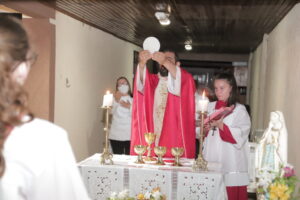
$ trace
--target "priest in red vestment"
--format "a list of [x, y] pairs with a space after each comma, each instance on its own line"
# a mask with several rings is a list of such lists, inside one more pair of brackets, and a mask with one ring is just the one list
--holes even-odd
[[[132, 109], [132, 122], [131, 145], [130, 151], [131, 155], [135, 155], [134, 146], [140, 144], [147, 145], [144, 137], [144, 133], [149, 132], [153, 132], [157, 134], [155, 142], [151, 146], [163, 146], [167, 147], [167, 154], [163, 157], [172, 157], [171, 150], [172, 147], [184, 147], [184, 153], [182, 157], [190, 158], [194, 158], [195, 152], [195, 122], [194, 118], [195, 112], [195, 107], [194, 96], [195, 90], [194, 81], [191, 75], [180, 67], [175, 53], [171, 51], [160, 52], [156, 52], [152, 54], [149, 51], [145, 50], [139, 53], [139, 62], [134, 83], [134, 95]], [[150, 74], [146, 66], [146, 62], [151, 59], [159, 63], [159, 74]]]

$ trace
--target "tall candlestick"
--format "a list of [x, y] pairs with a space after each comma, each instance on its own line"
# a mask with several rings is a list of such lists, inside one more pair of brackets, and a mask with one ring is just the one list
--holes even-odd
[[103, 97], [103, 103], [102, 107], [108, 107], [112, 106], [113, 102], [113, 94], [108, 90], [104, 96]]
[[205, 95], [205, 91], [203, 91], [202, 96], [201, 95], [199, 102], [198, 100], [197, 108], [198, 106], [197, 111], [203, 112], [207, 112], [207, 109], [209, 101], [207, 97]]
[[100, 157], [100, 164], [113, 164], [112, 158], [113, 156], [109, 151], [109, 143], [108, 139], [109, 133], [109, 115], [111, 108], [112, 110], [113, 98], [113, 94], [112, 94], [108, 91], [107, 91], [103, 98], [103, 103], [102, 108], [105, 113], [104, 131], [105, 133], [105, 145], [103, 151], [103, 152]]
[[197, 111], [199, 113], [201, 117], [200, 122], [201, 122], [200, 126], [200, 130], [199, 147], [199, 152], [198, 157], [194, 162], [192, 167], [194, 171], [206, 171], [207, 169], [207, 162], [203, 157], [203, 146], [204, 128], [204, 121], [207, 110], [208, 104], [208, 99], [205, 95], [205, 92], [203, 92], [202, 97], [198, 102], [198, 106]]

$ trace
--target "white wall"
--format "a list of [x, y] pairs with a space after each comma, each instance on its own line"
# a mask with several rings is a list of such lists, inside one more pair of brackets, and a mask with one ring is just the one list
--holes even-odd
[[[256, 81], [251, 89], [251, 97], [252, 115], [254, 123], [252, 128], [255, 129], [266, 128], [269, 120], [269, 112], [277, 110], [282, 111], [284, 115], [288, 132], [288, 161], [296, 167], [296, 171], [300, 176], [300, 157], [297, 156], [300, 142], [300, 137], [299, 133], [300, 127], [299, 119], [300, 105], [300, 89], [299, 91], [300, 81], [300, 4], [297, 4], [274, 29], [253, 54], [251, 70], [252, 81]], [[260, 115], [263, 111], [264, 115]]]
[[102, 112], [100, 108], [103, 95], [107, 89], [114, 90], [115, 86], [115, 80], [120, 76], [125, 76], [132, 82], [133, 60], [133, 51], [140, 48], [115, 37], [100, 30], [91, 27], [61, 13], [57, 11], [56, 16], [56, 56], [55, 89], [55, 113], [54, 122], [64, 128], [68, 131], [70, 140], [78, 161], [90, 155], [102, 151], [103, 135], [103, 127], [101, 122]]

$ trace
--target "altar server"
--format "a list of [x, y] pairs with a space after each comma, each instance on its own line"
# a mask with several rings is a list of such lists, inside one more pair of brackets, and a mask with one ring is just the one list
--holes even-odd
[[209, 103], [208, 108], [208, 112], [209, 114], [222, 107], [235, 106], [235, 107], [232, 113], [221, 119], [213, 122], [206, 126], [207, 135], [204, 141], [204, 158], [209, 162], [216, 162], [221, 163], [224, 174], [228, 197], [229, 200], [247, 200], [247, 186], [249, 182], [248, 173], [248, 158], [249, 154], [248, 137], [251, 125], [250, 118], [244, 105], [237, 103], [236, 99], [237, 97], [237, 87], [234, 75], [222, 73], [217, 75], [214, 80], [214, 90], [218, 101]]
[[30, 50], [30, 46], [27, 35], [20, 22], [16, 19], [1, 16], [0, 21], [0, 192], [1, 199], [6, 200], [83, 200], [89, 199], [84, 185], [81, 179], [69, 141], [65, 130], [45, 120], [34, 118], [27, 106], [27, 95], [23, 88], [23, 84], [28, 74], [30, 68], [36, 58], [35, 54]]

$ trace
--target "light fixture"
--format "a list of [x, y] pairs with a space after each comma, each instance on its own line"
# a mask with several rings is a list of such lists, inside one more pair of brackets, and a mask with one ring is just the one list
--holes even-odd
[[191, 37], [188, 37], [184, 43], [185, 45], [185, 49], [188, 51], [192, 50], [192, 42], [193, 44], [192, 39]]
[[160, 11], [156, 11], [158, 12], [155, 12], [155, 16], [161, 25], [166, 26], [170, 24], [171, 22], [169, 18], [169, 13], [164, 12]]
[[192, 50], [192, 45], [190, 44], [185, 44], [185, 49], [188, 51]]
[[248, 62], [240, 61], [235, 61], [231, 63], [233, 64], [231, 65], [239, 67], [245, 66], [248, 66]]
[[166, 26], [170, 24], [172, 22], [168, 19], [164, 19], [166, 20], [161, 20], [159, 21], [161, 25]]
[[155, 16], [159, 22], [162, 26], [166, 26], [170, 24], [171, 22], [169, 16], [170, 18], [171, 10], [171, 6], [169, 4], [163, 3], [157, 3], [155, 7], [156, 9]]

